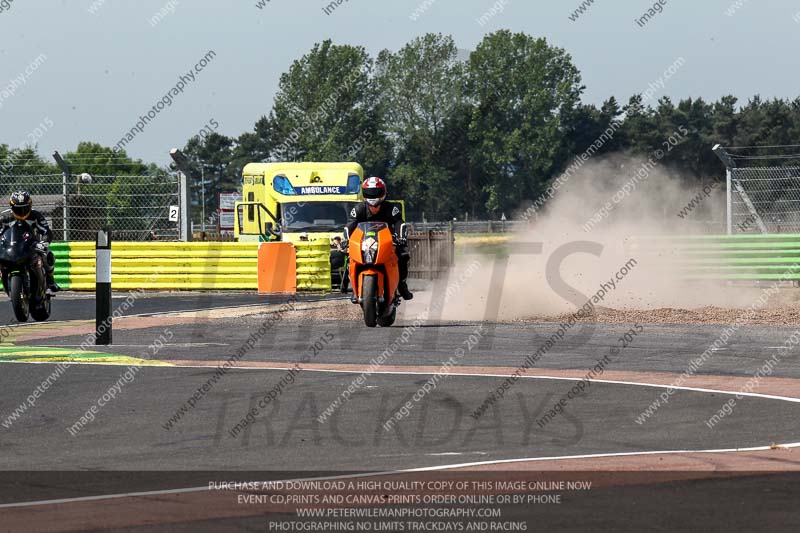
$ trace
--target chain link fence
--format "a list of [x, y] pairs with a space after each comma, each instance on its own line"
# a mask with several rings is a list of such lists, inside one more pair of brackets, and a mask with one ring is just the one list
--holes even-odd
[[31, 192], [35, 209], [41, 211], [47, 218], [54, 233], [54, 240], [85, 241], [94, 241], [98, 230], [105, 228], [112, 230], [115, 240], [123, 241], [164, 240], [178, 240], [180, 236], [179, 223], [174, 215], [170, 217], [170, 206], [179, 206], [180, 186], [177, 175], [145, 176], [93, 175], [89, 178], [83, 174], [65, 181], [62, 174], [36, 175], [4, 176], [0, 188], [0, 199], [7, 199], [13, 191], [22, 189]]
[[727, 233], [736, 234], [800, 233], [800, 152], [800, 145], [723, 147], [717, 144], [712, 150], [726, 166], [728, 192], [727, 199]]
[[731, 168], [731, 190], [729, 208], [731, 216], [731, 230], [732, 234], [749, 233], [800, 233], [800, 167], [751, 167], [753, 168]]

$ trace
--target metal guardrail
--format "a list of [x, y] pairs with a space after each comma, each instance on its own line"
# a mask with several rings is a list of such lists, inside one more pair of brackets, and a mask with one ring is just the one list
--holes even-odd
[[[112, 283], [115, 290], [255, 290], [258, 286], [258, 242], [212, 242], [120, 242], [112, 243]], [[95, 243], [83, 242], [58, 242], [51, 245], [56, 261], [55, 280], [66, 290], [95, 290]], [[330, 291], [331, 287], [329, 254], [331, 249], [326, 242], [297, 243], [297, 291], [312, 290]]]
[[[112, 283], [115, 290], [132, 290], [145, 289], [168, 290], [253, 289], [257, 288], [257, 257], [258, 243], [164, 242], [120, 242], [112, 243]], [[93, 290], [95, 286], [95, 257], [94, 242], [58, 242], [51, 245], [56, 261], [55, 279], [65, 290]]]
[[330, 244], [326, 241], [321, 240], [317, 241], [301, 241], [293, 243], [296, 249], [296, 286], [298, 291], [307, 290], [316, 290], [331, 291], [331, 285]]

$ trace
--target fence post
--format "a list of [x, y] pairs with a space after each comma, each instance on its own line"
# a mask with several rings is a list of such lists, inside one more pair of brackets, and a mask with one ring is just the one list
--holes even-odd
[[737, 166], [736, 162], [725, 150], [719, 143], [712, 148], [712, 152], [723, 162], [726, 167], [726, 179], [728, 187], [727, 194], [727, 216], [728, 234], [732, 234], [732, 187], [735, 187], [737, 192], [753, 218], [754, 221], [758, 226], [762, 234], [767, 234], [768, 230], [750, 198], [741, 183], [739, 177], [734, 177], [733, 173]]
[[728, 235], [732, 235], [732, 187], [731, 170], [728, 168], [726, 168], [726, 203], [727, 207], [726, 214], [726, 226]]
[[429, 229], [427, 233], [426, 247], [427, 249], [426, 254], [429, 270], [428, 279], [435, 279], [435, 272], [438, 265], [438, 261], [434, 258], [433, 249], [432, 238], [433, 234], [433, 230]]
[[60, 155], [58, 151], [54, 151], [53, 156], [54, 159], [62, 171], [62, 195], [63, 199], [62, 216], [63, 239], [65, 242], [69, 240], [68, 227], [68, 184], [71, 179], [71, 172], [70, 168]]
[[101, 230], [97, 232], [96, 249], [96, 336], [95, 345], [110, 345], [112, 341], [112, 324], [111, 307], [112, 303], [111, 292], [111, 232], [107, 230]]
[[180, 240], [184, 242], [190, 242], [192, 239], [192, 233], [189, 222], [189, 196], [188, 179], [184, 171], [178, 170], [179, 184], [179, 198], [180, 220]]

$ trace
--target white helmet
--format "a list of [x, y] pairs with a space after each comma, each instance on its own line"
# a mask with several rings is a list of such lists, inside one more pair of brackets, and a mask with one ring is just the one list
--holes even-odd
[[369, 205], [374, 207], [380, 205], [385, 199], [387, 195], [387, 188], [385, 183], [381, 178], [375, 177], [370, 177], [362, 184], [362, 194], [365, 200]]

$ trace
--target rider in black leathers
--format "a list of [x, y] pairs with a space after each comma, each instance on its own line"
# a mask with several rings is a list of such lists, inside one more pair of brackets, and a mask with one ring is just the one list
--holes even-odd
[[61, 288], [54, 282], [54, 258], [48, 248], [52, 238], [52, 232], [46, 219], [42, 213], [32, 209], [32, 202], [31, 195], [26, 191], [20, 190], [11, 194], [10, 201], [11, 213], [0, 214], [0, 229], [5, 230], [7, 226], [19, 220], [25, 221], [29, 226], [37, 240], [36, 249], [42, 257], [42, 263], [44, 267], [48, 289], [51, 293], [58, 292]]

